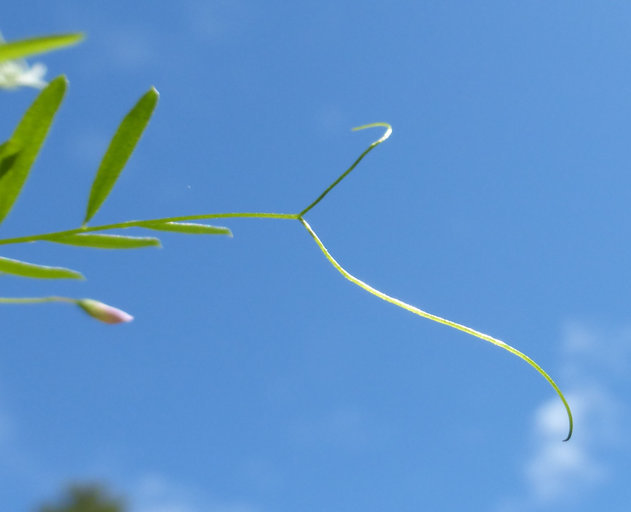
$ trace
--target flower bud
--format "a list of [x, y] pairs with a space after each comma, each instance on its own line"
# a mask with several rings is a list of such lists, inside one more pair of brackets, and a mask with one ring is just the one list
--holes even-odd
[[113, 324], [129, 322], [133, 320], [133, 316], [121, 310], [92, 299], [79, 299], [76, 303], [89, 315], [105, 323]]

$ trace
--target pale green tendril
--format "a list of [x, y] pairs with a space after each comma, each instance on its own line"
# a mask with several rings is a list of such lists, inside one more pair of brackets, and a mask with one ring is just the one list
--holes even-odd
[[386, 128], [384, 135], [380, 138], [372, 143], [370, 145], [355, 161], [346, 171], [342, 174], [328, 187], [310, 204], [300, 212], [299, 217], [302, 217], [315, 206], [336, 186], [349, 174], [370, 151], [389, 138], [392, 132], [392, 127], [386, 123], [373, 123], [353, 128], [352, 130], [355, 131], [376, 127], [382, 127]]
[[459, 330], [500, 347], [522, 359], [534, 368], [544, 377], [557, 393], [561, 400], [567, 412], [569, 421], [569, 431], [567, 436], [563, 441], [568, 441], [572, 435], [573, 427], [573, 420], [571, 410], [568, 403], [560, 389], [553, 379], [545, 372], [541, 366], [528, 356], [511, 346], [502, 341], [463, 325], [424, 311], [418, 308], [384, 293], [372, 287], [351, 274], [342, 267], [332, 256], [319, 238], [304, 218], [300, 218], [299, 220], [312, 237], [327, 259], [340, 274], [353, 283], [368, 292], [383, 300], [417, 315], [453, 328]]
[[7, 304], [29, 304], [48, 303], [53, 302], [76, 303], [76, 299], [66, 297], [56, 296], [49, 296], [47, 297], [33, 297], [11, 298], [0, 298], [0, 303]]
[[[331, 265], [344, 277], [357, 286], [383, 300], [419, 316], [461, 331], [497, 346], [520, 358], [530, 365], [550, 384], [561, 400], [566, 410], [569, 422], [569, 431], [564, 441], [569, 441], [573, 432], [573, 419], [570, 407], [564, 395], [556, 383], [541, 366], [531, 358], [520, 351], [500, 340], [466, 326], [427, 312], [384, 293], [374, 288], [346, 271], [333, 257], [303, 216], [313, 208], [336, 186], [349, 174], [370, 151], [389, 138], [393, 128], [387, 123], [374, 123], [353, 128], [354, 131], [377, 127], [381, 127], [387, 129], [381, 138], [371, 143], [349, 167], [311, 203], [298, 214], [249, 212], [222, 213], [195, 215], [136, 221], [130, 221], [91, 227], [85, 226], [75, 229], [14, 238], [0, 239], [0, 245], [45, 241], [53, 242], [61, 238], [78, 234], [116, 229], [139, 228], [151, 228], [152, 225], [196, 220], [227, 218], [261, 218], [295, 220], [299, 221], [313, 239]], [[62, 297], [45, 297], [41, 298], [0, 298], [0, 303], [23, 303], [66, 302], [78, 304], [78, 299]]]
[[376, 127], [385, 127], [386, 131], [382, 137], [372, 143], [343, 174], [326, 189], [319, 197], [300, 213], [298, 219], [314, 240], [326, 258], [339, 273], [355, 285], [383, 300], [424, 318], [434, 321], [461, 331], [500, 347], [523, 360], [535, 369], [553, 388], [561, 400], [568, 416], [569, 426], [568, 434], [564, 441], [568, 441], [571, 437], [573, 432], [573, 416], [569, 405], [564, 395], [556, 383], [541, 366], [528, 356], [515, 348], [500, 340], [466, 326], [429, 313], [407, 303], [386, 294], [374, 288], [346, 271], [333, 257], [303, 216], [323, 199], [343, 178], [347, 176], [364, 157], [369, 152], [375, 147], [386, 140], [392, 133], [391, 125], [384, 123], [375, 123], [354, 128], [354, 130]]

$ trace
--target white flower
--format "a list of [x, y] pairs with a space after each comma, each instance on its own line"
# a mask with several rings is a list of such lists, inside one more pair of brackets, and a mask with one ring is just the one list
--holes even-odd
[[46, 72], [46, 68], [42, 63], [37, 63], [30, 67], [24, 60], [15, 60], [13, 61], [6, 61], [0, 62], [0, 88], [13, 89], [23, 86], [27, 86], [40, 89], [46, 86], [47, 82], [43, 78]]
[[[25, 60], [19, 59], [17, 60], [9, 60], [0, 62], [0, 88], [13, 89], [23, 86], [33, 87], [40, 89], [46, 86], [47, 82], [43, 78], [46, 72], [46, 66], [40, 63], [37, 63], [29, 67]], [[0, 44], [5, 43], [0, 33]]]

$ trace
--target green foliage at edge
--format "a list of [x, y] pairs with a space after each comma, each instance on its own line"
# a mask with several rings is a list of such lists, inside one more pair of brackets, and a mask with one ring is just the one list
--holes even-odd
[[84, 39], [84, 35], [80, 33], [73, 33], [69, 34], [62, 34], [32, 38], [4, 43], [0, 43], [0, 62], [8, 60], [18, 59], [59, 49], [73, 45], [78, 43]]
[[44, 504], [36, 510], [39, 512], [124, 512], [128, 510], [123, 500], [113, 496], [104, 488], [97, 484], [83, 484], [71, 486], [56, 504]]
[[43, 89], [25, 113], [7, 144], [3, 145], [4, 153], [10, 148], [11, 158], [5, 156], [0, 163], [0, 221], [1, 223], [9, 213], [25, 182], [32, 166], [47, 135], [49, 128], [62, 101], [67, 87], [67, 80], [63, 75], [52, 80], [47, 87]]
[[93, 217], [109, 194], [124, 167], [131, 155], [151, 117], [160, 96], [155, 88], [151, 88], [148, 92], [144, 94], [132, 109], [126, 115], [118, 127], [102, 160], [92, 185], [84, 221], [84, 225]]

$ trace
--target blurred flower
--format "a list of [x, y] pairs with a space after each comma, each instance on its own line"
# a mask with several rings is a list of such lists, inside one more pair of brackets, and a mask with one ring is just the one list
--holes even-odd
[[[13, 89], [23, 86], [33, 87], [40, 89], [46, 86], [47, 82], [43, 80], [46, 70], [45, 64], [37, 63], [30, 67], [23, 59], [9, 60], [0, 62], [0, 88]], [[0, 33], [0, 44], [5, 43]]]
[[27, 86], [40, 89], [46, 86], [47, 82], [42, 79], [46, 72], [46, 68], [42, 63], [37, 63], [30, 67], [24, 60], [16, 60], [14, 61], [6, 61], [0, 62], [0, 88], [13, 89], [23, 86]]
[[133, 320], [133, 316], [121, 310], [92, 299], [80, 299], [75, 302], [79, 306], [89, 315], [105, 323], [113, 324], [129, 322]]

